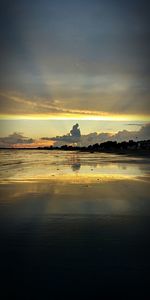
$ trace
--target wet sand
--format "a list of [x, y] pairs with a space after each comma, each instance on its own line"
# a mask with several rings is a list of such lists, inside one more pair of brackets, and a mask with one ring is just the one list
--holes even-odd
[[20, 152], [12, 155], [11, 152], [1, 153], [0, 216], [0, 235], [1, 245], [0, 249], [1, 281], [1, 293], [4, 299], [11, 299], [14, 295], [16, 299], [71, 299], [76, 298], [107, 299], [118, 298], [135, 299], [139, 297], [143, 299], [149, 299], [150, 253], [150, 210], [149, 187], [149, 161], [135, 158], [130, 159], [125, 158], [123, 162], [121, 157], [105, 155], [100, 157], [95, 154], [72, 154], [58, 156], [57, 152], [51, 156], [41, 153], [25, 155]]

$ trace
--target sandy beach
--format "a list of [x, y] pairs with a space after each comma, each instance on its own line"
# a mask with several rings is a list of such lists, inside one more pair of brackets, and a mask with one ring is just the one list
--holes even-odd
[[[23, 299], [27, 299], [29, 293], [32, 298], [41, 298], [43, 294], [53, 299], [72, 293], [76, 296], [79, 292], [82, 297], [90, 296], [99, 299], [99, 295], [104, 294], [108, 296], [113, 292], [117, 297], [124, 290], [125, 297], [139, 295], [144, 290], [148, 292], [150, 264], [149, 252], [150, 248], [149, 232], [150, 228], [149, 173], [149, 163], [148, 158], [124, 157], [111, 154], [73, 153], [59, 152], [59, 157], [57, 152], [33, 151], [7, 151], [1, 151], [0, 218], [0, 234], [1, 242], [0, 255], [1, 271], [3, 275], [3, 291], [8, 299], [13, 295], [17, 297], [24, 291]], [[10, 286], [7, 290], [6, 282]]]

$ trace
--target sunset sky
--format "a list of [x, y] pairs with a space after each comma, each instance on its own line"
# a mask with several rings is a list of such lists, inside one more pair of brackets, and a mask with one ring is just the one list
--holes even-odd
[[[108, 133], [114, 135], [121, 131], [134, 132], [149, 128], [150, 116], [150, 86], [149, 82], [150, 74], [150, 63], [149, 59], [150, 47], [149, 40], [150, 34], [149, 19], [150, 1], [120, 0], [103, 1], [99, 0], [27, 0], [1, 1], [0, 23], [1, 49], [0, 62], [1, 66], [0, 73], [0, 145], [4, 145], [6, 140], [9, 141], [10, 136], [17, 139], [17, 134], [25, 143], [45, 145], [50, 143], [49, 138], [66, 135], [77, 122], [80, 126], [81, 134], [86, 135], [93, 133]], [[146, 130], [146, 137], [149, 135]], [[46, 136], [48, 140], [43, 139]]]

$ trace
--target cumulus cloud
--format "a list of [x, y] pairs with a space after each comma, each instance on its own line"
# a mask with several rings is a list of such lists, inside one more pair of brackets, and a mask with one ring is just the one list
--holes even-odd
[[113, 141], [114, 140], [115, 140], [119, 142], [131, 140], [131, 139], [134, 140], [145, 140], [150, 139], [150, 123], [148, 124], [147, 124], [141, 127], [139, 131], [126, 131], [128, 130], [119, 131], [118, 133], [111, 137]]
[[67, 135], [52, 137], [44, 137], [37, 141], [27, 137], [23, 136], [23, 134], [19, 132], [16, 132], [6, 137], [1, 137], [0, 140], [0, 147], [8, 148], [11, 147], [36, 147], [41, 146], [41, 147], [53, 145], [59, 147], [65, 144], [70, 145], [83, 146], [87, 146], [92, 145], [97, 143], [99, 144], [103, 142], [110, 141], [115, 141], [119, 142], [133, 140], [137, 141], [150, 139], [150, 123], [140, 127], [139, 131], [130, 131], [126, 130], [118, 131], [117, 133], [113, 134], [109, 132], [105, 132], [99, 133], [95, 132], [84, 135], [82, 135], [79, 126], [79, 124], [75, 124]]
[[55, 146], [60, 146], [64, 144], [64, 143], [69, 144], [76, 144], [74, 143], [78, 144], [80, 140], [81, 136], [80, 127], [79, 129], [79, 124], [74, 124], [72, 128], [68, 134], [62, 136], [58, 136], [50, 138], [44, 137], [41, 139], [46, 140], [50, 140], [55, 142]]
[[70, 135], [73, 137], [80, 138], [81, 134], [79, 127], [79, 124], [75, 124], [72, 128], [71, 132], [70, 130]]
[[31, 138], [26, 137], [21, 134], [23, 133], [17, 132], [13, 132], [15, 133], [8, 135], [10, 136], [5, 137], [1, 137], [0, 140], [0, 147], [13, 147], [18, 145], [31, 144], [35, 141]]
[[103, 133], [98, 134], [96, 133], [92, 133], [87, 135], [83, 135], [81, 139], [81, 145], [86, 146], [90, 145], [88, 144], [101, 143], [107, 141], [115, 141], [119, 142], [133, 140], [137, 141], [140, 140], [145, 140], [150, 139], [150, 123], [143, 126], [137, 131], [133, 131], [123, 130], [116, 133], [117, 134]]
[[143, 126], [137, 131], [133, 131], [123, 130], [118, 132], [114, 134], [106, 132], [107, 133], [98, 133], [96, 132], [90, 133], [86, 135], [81, 135], [80, 129], [78, 124], [75, 124], [72, 129], [67, 135], [59, 136], [51, 138], [42, 138], [45, 140], [49, 140], [54, 141], [54, 146], [61, 146], [65, 144], [69, 144], [67, 145], [74, 144], [80, 146], [87, 146], [91, 144], [92, 145], [96, 143], [100, 143], [108, 141], [115, 141], [119, 142], [133, 140], [137, 141], [140, 140], [145, 140], [150, 139], [150, 123]]

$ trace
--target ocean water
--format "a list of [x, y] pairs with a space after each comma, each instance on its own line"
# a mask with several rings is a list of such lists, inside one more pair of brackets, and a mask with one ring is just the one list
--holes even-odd
[[9, 299], [13, 297], [17, 299], [63, 299], [77, 297], [96, 299], [110, 299], [114, 296], [120, 299], [126, 294], [126, 299], [133, 299], [140, 295], [142, 299], [148, 299], [150, 270], [150, 204], [149, 189], [150, 169], [149, 158], [137, 157], [110, 154], [33, 150], [0, 150], [0, 247], [1, 291], [2, 299]]

